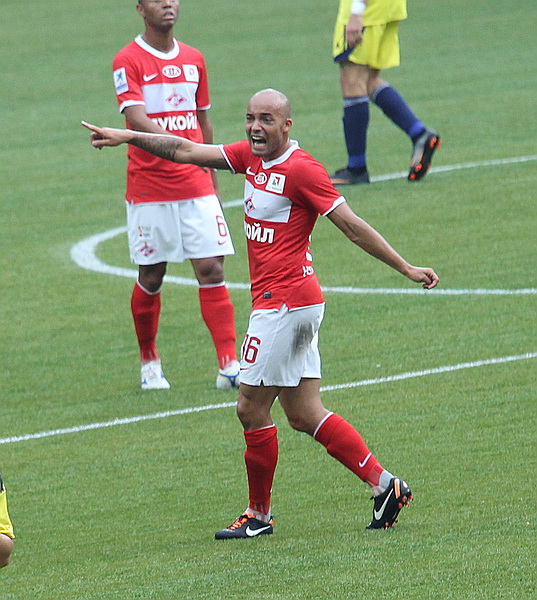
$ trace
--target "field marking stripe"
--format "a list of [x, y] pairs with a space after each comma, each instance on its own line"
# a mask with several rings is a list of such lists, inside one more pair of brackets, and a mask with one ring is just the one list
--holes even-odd
[[[441, 289], [426, 290], [420, 287], [410, 288], [375, 288], [332, 286], [321, 286], [325, 293], [353, 294], [410, 295], [447, 296], [460, 296], [464, 295], [493, 296], [537, 295], [537, 288], [505, 289], [488, 289], [484, 288], [472, 289]], [[90, 236], [73, 245], [70, 252], [71, 258], [78, 266], [91, 271], [134, 279], [138, 278], [138, 271], [134, 269], [112, 266], [102, 262], [96, 255], [96, 249], [99, 244], [126, 232], [127, 228], [123, 226]], [[165, 275], [164, 282], [180, 285], [195, 287], [199, 285], [195, 278], [188, 278], [169, 275]], [[225, 282], [228, 289], [250, 290], [250, 285], [246, 283], [233, 282]]]
[[[397, 295], [412, 295], [455, 296], [466, 295], [489, 296], [537, 295], [537, 288], [507, 289], [443, 289], [425, 290], [421, 288], [371, 288], [332, 286], [323, 287], [323, 291], [330, 293]], [[138, 278], [138, 270], [113, 266], [105, 264], [97, 258], [95, 250], [99, 244], [126, 232], [127, 228], [123, 226], [94, 235], [80, 241], [71, 248], [71, 259], [79, 266], [87, 270], [133, 279]], [[434, 167], [430, 168], [430, 173], [446, 172], [463, 169], [522, 163], [537, 160], [537, 155], [524, 156], [480, 161]], [[194, 278], [188, 278], [169, 275], [165, 275], [165, 282], [186, 286], [197, 287], [199, 282]], [[407, 177], [407, 171], [370, 177], [372, 182], [378, 182], [392, 180]], [[250, 285], [246, 283], [226, 282], [227, 288], [232, 289], [250, 290]], [[223, 203], [225, 208], [238, 207], [244, 204], [242, 199], [228, 201]]]
[[[499, 166], [529, 162], [537, 160], [537, 155], [527, 155], [529, 156], [512, 157], [500, 159], [495, 159], [463, 163], [433, 167], [431, 167], [428, 173], [440, 173], [458, 170], [482, 167]], [[379, 182], [393, 180], [408, 177], [408, 171], [400, 172], [370, 177], [371, 182]]]
[[0, 438], [0, 444], [13, 443], [73, 433], [77, 433], [92, 430], [124, 425], [174, 416], [231, 407], [236, 405], [236, 402], [227, 402], [229, 403], [214, 404], [175, 410], [124, 418], [117, 418], [110, 421], [99, 422], [90, 424], [46, 431], [33, 434], [4, 438]]
[[353, 294], [412, 295], [443, 296], [460, 296], [464, 295], [493, 296], [532, 295], [537, 295], [537, 288], [501, 289], [480, 288], [474, 289], [461, 289], [453, 288], [428, 290], [421, 288], [365, 288], [359, 287], [321, 286], [323, 291], [328, 293]]
[[[84, 239], [73, 245], [70, 251], [71, 258], [75, 264], [82, 268], [90, 271], [133, 279], [137, 279], [138, 273], [137, 269], [126, 268], [108, 265], [100, 260], [96, 255], [96, 249], [98, 245], [115, 237], [126, 232], [127, 230], [126, 226], [122, 226], [96, 234]], [[173, 283], [179, 285], [198, 287], [200, 283], [194, 278], [188, 278], [169, 275], [165, 275], [164, 281], [168, 283]], [[251, 285], [244, 283], [236, 283], [226, 282], [227, 288], [249, 290]]]
[[[236, 402], [229, 402], [225, 403], [214, 404], [162, 412], [125, 418], [117, 418], [113, 420], [66, 428], [52, 430], [26, 435], [0, 438], [0, 445], [38, 439], [111, 427], [136, 423], [149, 420], [153, 420], [206, 411], [232, 407], [236, 406]], [[403, 373], [391, 376], [320, 387], [322, 392], [338, 390], [392, 382], [426, 376], [491, 365], [505, 364], [511, 362], [537, 358], [537, 351], [523, 354], [463, 363], [423, 370]]]
[[328, 386], [324, 386], [320, 391], [329, 391], [352, 388], [381, 383], [386, 383], [424, 376], [433, 375], [490, 365], [502, 364], [517, 361], [537, 358], [537, 352], [526, 353], [526, 354], [469, 362], [461, 363], [457, 365], [445, 366], [436, 368], [405, 373], [379, 378]]

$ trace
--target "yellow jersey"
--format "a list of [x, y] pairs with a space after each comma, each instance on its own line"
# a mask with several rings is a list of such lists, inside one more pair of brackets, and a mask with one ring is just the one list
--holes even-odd
[[4, 534], [11, 538], [14, 538], [13, 526], [10, 520], [7, 508], [7, 501], [5, 489], [4, 490], [2, 486], [0, 494], [0, 533]]
[[[367, 4], [366, 9], [363, 15], [363, 26], [380, 25], [395, 21], [403, 20], [407, 18], [407, 0], [367, 0]], [[350, 17], [350, 13], [352, 0], [340, 0], [337, 18], [338, 22], [347, 23]]]

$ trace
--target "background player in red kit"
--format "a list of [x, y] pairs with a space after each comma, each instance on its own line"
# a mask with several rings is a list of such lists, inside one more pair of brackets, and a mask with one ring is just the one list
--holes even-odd
[[[199, 296], [202, 316], [211, 334], [216, 350], [219, 366], [216, 386], [222, 389], [238, 386], [239, 365], [236, 359], [234, 311], [224, 280], [223, 264], [224, 256], [235, 252], [215, 189], [216, 177], [209, 169], [191, 165], [174, 165], [132, 146], [128, 153], [127, 187], [126, 192], [128, 232], [131, 259], [139, 267], [139, 276], [132, 293], [131, 305], [141, 356], [141, 385], [143, 389], [165, 389], [170, 387], [163, 373], [156, 343], [160, 311], [162, 284], [168, 262], [182, 262], [190, 258], [199, 286]], [[207, 111], [210, 106], [207, 75], [204, 59], [199, 51], [176, 40], [173, 31], [179, 12], [179, 0], [139, 0], [136, 7], [145, 24], [145, 32], [121, 50], [113, 60], [114, 81], [120, 111], [125, 115], [128, 128], [155, 133], [176, 135], [200, 143], [211, 143], [213, 134]]]
[[170, 160], [226, 169], [245, 174], [245, 223], [252, 288], [253, 309], [242, 350], [241, 371], [237, 412], [244, 429], [246, 445], [245, 457], [249, 491], [249, 503], [243, 514], [228, 527], [217, 532], [216, 539], [245, 538], [274, 532], [270, 503], [272, 487], [278, 456], [277, 430], [271, 418], [271, 408], [277, 396], [292, 428], [309, 434], [326, 448], [329, 453], [371, 486], [374, 497], [373, 518], [367, 528], [380, 529], [391, 527], [403, 506], [408, 504], [412, 496], [408, 485], [381, 466], [355, 428], [342, 418], [324, 407], [320, 397], [321, 368], [317, 340], [324, 309], [324, 298], [312, 266], [309, 244], [310, 235], [319, 214], [326, 216], [358, 246], [427, 289], [437, 286], [438, 278], [432, 269], [412, 266], [399, 255], [378, 232], [357, 216], [333, 186], [325, 168], [288, 137], [292, 124], [289, 102], [283, 94], [274, 90], [261, 90], [249, 100], [246, 117], [247, 140], [223, 146], [205, 145], [129, 131], [90, 126], [92, 145], [99, 148], [128, 143]]

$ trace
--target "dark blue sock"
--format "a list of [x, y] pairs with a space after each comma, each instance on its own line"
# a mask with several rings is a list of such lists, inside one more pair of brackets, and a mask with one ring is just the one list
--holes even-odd
[[348, 157], [348, 167], [355, 169], [365, 168], [366, 164], [366, 146], [367, 132], [369, 121], [369, 96], [360, 96], [358, 97], [350, 97], [344, 98], [344, 104], [343, 125]]
[[371, 99], [384, 113], [387, 117], [404, 131], [410, 138], [414, 138], [425, 130], [424, 124], [417, 118], [398, 91], [389, 85], [383, 86], [379, 86], [372, 95]]

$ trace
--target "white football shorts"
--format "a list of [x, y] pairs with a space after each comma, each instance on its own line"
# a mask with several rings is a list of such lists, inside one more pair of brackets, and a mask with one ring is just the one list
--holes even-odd
[[131, 262], [140, 265], [151, 265], [163, 262], [181, 263], [188, 260], [230, 255], [234, 254], [234, 248], [221, 206], [216, 194], [202, 197], [174, 202], [156, 203], [126, 204], [128, 239]]
[[318, 332], [323, 318], [325, 303], [289, 310], [285, 304], [279, 309], [264, 309], [254, 310], [250, 316], [248, 329], [241, 350], [240, 375], [241, 383], [254, 386], [263, 385], [267, 386], [294, 387], [298, 386], [302, 378], [321, 378], [321, 360], [318, 348]]

